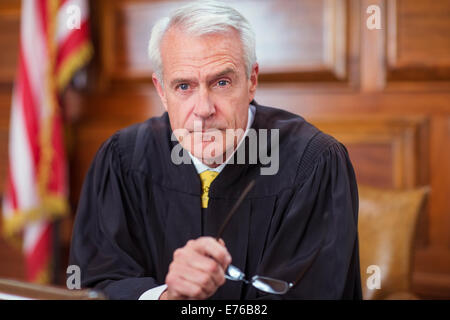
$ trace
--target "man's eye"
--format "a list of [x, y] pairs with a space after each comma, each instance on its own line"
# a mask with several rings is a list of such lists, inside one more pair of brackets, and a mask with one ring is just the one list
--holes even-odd
[[217, 82], [217, 84], [219, 87], [223, 87], [229, 84], [229, 81], [225, 80], [221, 80]]
[[184, 83], [185, 84], [181, 84], [177, 87], [183, 91], [185, 91], [189, 89], [189, 85]]

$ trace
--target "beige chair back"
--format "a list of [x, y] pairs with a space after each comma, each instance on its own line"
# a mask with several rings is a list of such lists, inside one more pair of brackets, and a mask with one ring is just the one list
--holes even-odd
[[[364, 299], [385, 299], [391, 297], [407, 297], [411, 287], [412, 275], [413, 251], [416, 230], [416, 226], [428, 188], [424, 187], [419, 189], [394, 191], [363, 186], [359, 186], [359, 228], [361, 280]], [[381, 278], [380, 289], [369, 289], [367, 285], [367, 279], [372, 276], [378, 266]], [[372, 270], [367, 274], [368, 266], [377, 266]], [[369, 281], [373, 285], [377, 282]]]

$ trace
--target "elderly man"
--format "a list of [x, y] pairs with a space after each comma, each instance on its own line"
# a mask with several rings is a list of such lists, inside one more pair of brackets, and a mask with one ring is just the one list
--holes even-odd
[[[333, 138], [321, 132], [300, 117], [282, 110], [258, 105], [254, 100], [258, 74], [254, 35], [248, 21], [236, 10], [217, 2], [195, 2], [178, 9], [171, 17], [160, 20], [153, 29], [149, 47], [149, 54], [154, 66], [153, 82], [167, 112], [160, 116], [118, 131], [99, 150], [85, 180], [74, 227], [70, 263], [81, 267], [82, 286], [100, 288], [112, 299], [270, 299], [274, 298], [295, 299], [360, 299], [361, 293], [357, 229], [358, 196], [355, 176], [345, 148]], [[217, 240], [219, 230], [251, 180], [257, 182], [240, 204]]]

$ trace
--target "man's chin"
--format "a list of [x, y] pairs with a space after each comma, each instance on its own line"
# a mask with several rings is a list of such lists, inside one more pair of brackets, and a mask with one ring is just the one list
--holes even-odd
[[224, 153], [225, 153], [223, 148], [219, 148], [213, 144], [215, 142], [211, 142], [203, 142], [195, 147], [189, 151], [193, 156], [200, 160], [204, 163], [208, 165], [220, 165], [225, 161], [224, 157], [225, 157]]

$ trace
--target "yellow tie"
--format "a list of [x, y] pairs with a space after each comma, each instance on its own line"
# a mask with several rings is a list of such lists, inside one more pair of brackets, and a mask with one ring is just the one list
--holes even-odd
[[219, 172], [211, 171], [208, 170], [201, 173], [200, 172], [200, 177], [202, 185], [202, 194], [201, 198], [202, 202], [202, 208], [207, 208], [208, 206], [208, 202], [209, 198], [208, 193], [209, 195], [209, 189], [212, 182], [217, 176]]

